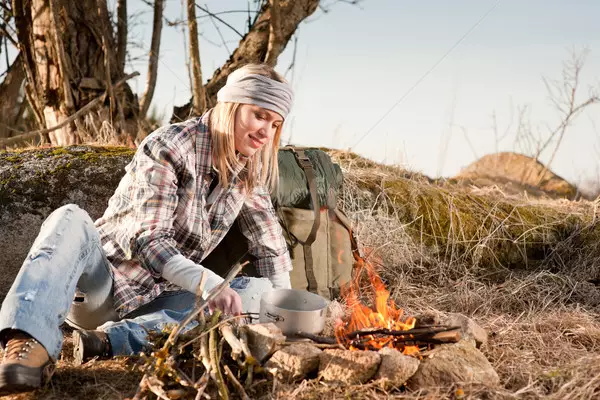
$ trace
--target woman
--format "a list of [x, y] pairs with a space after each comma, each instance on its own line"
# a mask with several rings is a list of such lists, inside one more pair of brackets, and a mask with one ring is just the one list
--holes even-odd
[[201, 117], [158, 129], [140, 144], [103, 216], [94, 223], [86, 213], [73, 204], [61, 207], [47, 218], [0, 310], [0, 340], [5, 349], [5, 356], [0, 368], [0, 394], [41, 387], [51, 377], [63, 340], [59, 326], [65, 321], [79, 330], [73, 333], [76, 361], [82, 362], [91, 357], [106, 358], [115, 355], [136, 353], [147, 347], [146, 331], [181, 321], [192, 307], [202, 274], [208, 274], [202, 297], [224, 280], [201, 263], [220, 241], [237, 217], [262, 278], [237, 278], [208, 305], [233, 315], [258, 311], [260, 294], [273, 288], [290, 288], [291, 261], [268, 192], [278, 184], [277, 153], [283, 122], [292, 107], [292, 90], [283, 78], [268, 66], [250, 64], [233, 72], [217, 96], [218, 104]]

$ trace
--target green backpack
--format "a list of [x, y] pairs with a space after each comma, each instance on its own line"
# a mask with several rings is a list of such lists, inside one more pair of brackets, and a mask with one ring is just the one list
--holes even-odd
[[[343, 183], [343, 176], [339, 165], [333, 163], [329, 155], [320, 149], [288, 146], [280, 149], [278, 155], [279, 177], [279, 185], [277, 193], [272, 193], [271, 197], [287, 242], [293, 266], [290, 276], [293, 289], [307, 290], [329, 299], [338, 298], [340, 285], [351, 280], [354, 261], [354, 253], [357, 249], [350, 222], [344, 213], [336, 207], [336, 202]], [[252, 257], [247, 254], [248, 244], [237, 224], [234, 224], [220, 244], [203, 261], [203, 265], [224, 277], [232, 265], [242, 257], [252, 262]], [[244, 274], [250, 276], [259, 276], [252, 263], [244, 268]]]

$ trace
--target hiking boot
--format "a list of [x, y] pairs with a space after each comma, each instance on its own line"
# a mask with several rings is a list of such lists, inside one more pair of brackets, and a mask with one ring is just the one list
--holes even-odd
[[104, 332], [96, 330], [77, 330], [73, 332], [73, 355], [75, 365], [80, 365], [94, 358], [102, 360], [109, 359], [112, 357], [112, 351], [108, 335]]
[[15, 331], [9, 338], [6, 344], [3, 361], [0, 365], [0, 395], [28, 391], [40, 388], [46, 384], [52, 376], [55, 370], [55, 364], [50, 358], [45, 348], [35, 339], [24, 332], [19, 331]]

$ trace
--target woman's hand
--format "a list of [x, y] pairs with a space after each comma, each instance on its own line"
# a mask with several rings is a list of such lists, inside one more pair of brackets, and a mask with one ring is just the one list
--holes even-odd
[[242, 312], [242, 303], [241, 298], [238, 293], [229, 287], [225, 287], [212, 301], [209, 302], [209, 308], [212, 313], [214, 309], [218, 309], [225, 314], [236, 315], [240, 315]]

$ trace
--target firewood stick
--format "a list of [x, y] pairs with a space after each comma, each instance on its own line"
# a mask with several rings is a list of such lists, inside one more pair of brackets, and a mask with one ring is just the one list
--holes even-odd
[[374, 335], [370, 334], [358, 337], [349, 341], [349, 344], [355, 347], [362, 349], [368, 348], [370, 340], [379, 340], [387, 338], [395, 345], [420, 345], [435, 344], [454, 343], [459, 341], [462, 336], [460, 329], [456, 329], [452, 331], [443, 332], [432, 334], [428, 334], [402, 335], [398, 334], [394, 335], [381, 335], [383, 334]]
[[201, 361], [207, 372], [212, 372], [211, 367], [209, 352], [208, 336], [205, 336], [200, 339], [200, 355]]
[[194, 388], [198, 389], [197, 390], [197, 392], [196, 399], [200, 399], [202, 396], [208, 384], [209, 380], [209, 374], [208, 369], [198, 380], [194, 385]]
[[169, 347], [173, 345], [184, 328], [201, 312], [207, 307], [209, 303], [227, 287], [233, 279], [241, 270], [245, 265], [249, 263], [248, 261], [234, 265], [222, 283], [218, 285], [210, 291], [206, 299], [201, 300], [182, 322], [180, 322], [170, 334], [161, 351], [162, 353], [166, 354]]
[[246, 363], [252, 365], [256, 363], [256, 359], [252, 355], [248, 345], [248, 338], [247, 331], [244, 329], [239, 329], [238, 332], [240, 343], [242, 347], [242, 351], [244, 354], [246, 358]]
[[330, 344], [315, 343], [313, 346], [320, 349], [335, 349], [348, 350], [343, 345], [338, 343], [334, 344]]
[[224, 365], [225, 374], [229, 379], [232, 384], [242, 399], [246, 400], [250, 400], [250, 398], [247, 394], [244, 388], [227, 365]]
[[415, 328], [407, 330], [396, 330], [383, 328], [379, 329], [371, 329], [359, 330], [351, 332], [345, 335], [347, 338], [352, 339], [356, 337], [371, 335], [376, 335], [378, 334], [392, 336], [404, 336], [408, 337], [412, 335], [427, 334], [431, 334], [431, 335], [442, 332], [450, 331], [461, 328], [456, 326], [451, 327], [447, 326], [433, 326], [431, 327], [427, 327]]
[[229, 324], [224, 324], [219, 327], [219, 330], [222, 336], [227, 342], [231, 348], [231, 355], [232, 359], [236, 361], [242, 353], [243, 351], [242, 345], [240, 341], [233, 332], [233, 327]]
[[460, 329], [456, 329], [456, 330], [438, 333], [432, 336], [431, 339], [446, 343], [455, 343], [459, 341], [462, 337], [462, 333]]
[[317, 335], [316, 335], [300, 331], [295, 334], [295, 336], [312, 340], [314, 342], [321, 344], [327, 344], [329, 345], [338, 344], [337, 340], [334, 338]]
[[217, 333], [215, 330], [211, 330], [209, 336], [209, 348], [210, 362], [211, 368], [214, 372], [215, 376], [217, 380], [217, 385], [220, 399], [228, 400], [229, 396], [221, 371], [220, 366], [219, 360], [217, 352]]
[[238, 319], [247, 317], [251, 313], [245, 313], [247, 314], [242, 314], [238, 316], [232, 316], [224, 319], [215, 325], [210, 327], [195, 337], [194, 337], [187, 342], [180, 345], [179, 346], [178, 350], [181, 351], [186, 347], [191, 344], [205, 336], [209, 334], [211, 330], [218, 329], [221, 325], [229, 323], [231, 321]]

